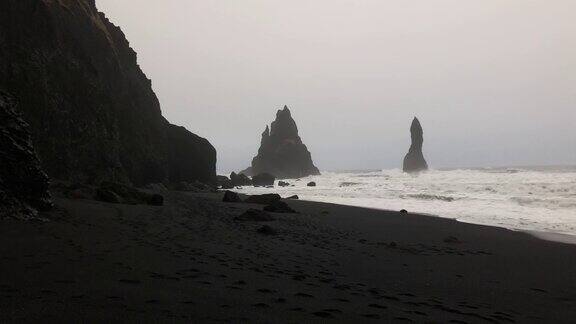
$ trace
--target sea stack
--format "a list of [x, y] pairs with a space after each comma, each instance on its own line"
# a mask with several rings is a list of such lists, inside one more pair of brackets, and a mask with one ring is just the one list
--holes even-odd
[[297, 178], [321, 174], [312, 161], [311, 154], [303, 143], [298, 134], [297, 126], [287, 106], [277, 111], [275, 121], [272, 122], [270, 129], [267, 125], [262, 135], [261, 144], [257, 156], [253, 158], [251, 167], [241, 172], [248, 175], [257, 175], [263, 173], [268, 173], [273, 175], [277, 178]]
[[424, 158], [422, 151], [423, 141], [423, 131], [420, 122], [415, 116], [410, 127], [411, 137], [411, 145], [408, 152], [404, 158], [403, 167], [404, 172], [410, 173], [415, 172], [424, 171], [428, 169], [428, 165]]

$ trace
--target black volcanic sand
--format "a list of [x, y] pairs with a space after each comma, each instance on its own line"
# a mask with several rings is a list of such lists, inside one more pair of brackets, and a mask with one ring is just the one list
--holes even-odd
[[[511, 323], [570, 323], [576, 318], [576, 246], [540, 240], [527, 234], [495, 228], [465, 224], [440, 218], [300, 201], [287, 202], [302, 214], [274, 214], [275, 221], [258, 223], [233, 221], [234, 217], [249, 208], [263, 208], [257, 205], [220, 203], [221, 194], [189, 194], [173, 192], [167, 195], [167, 205], [163, 207], [115, 205], [83, 200], [57, 200], [58, 209], [47, 215], [49, 222], [0, 221], [0, 322], [251, 322], [358, 322]], [[258, 234], [257, 229], [266, 224], [276, 230], [276, 235]]]

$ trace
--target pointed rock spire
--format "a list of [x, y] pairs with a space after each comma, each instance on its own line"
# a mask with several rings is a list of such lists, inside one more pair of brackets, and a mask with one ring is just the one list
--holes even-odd
[[312, 161], [310, 153], [299, 136], [297, 126], [291, 115], [289, 108], [285, 105], [283, 109], [277, 111], [276, 118], [272, 123], [270, 128], [267, 127], [262, 136], [261, 146], [258, 151], [258, 155], [253, 159], [251, 168], [247, 169], [245, 173], [249, 170], [252, 175], [256, 175], [260, 173], [269, 173], [279, 178], [296, 178], [319, 174], [319, 171]]
[[404, 159], [403, 168], [404, 172], [414, 172], [423, 171], [428, 169], [428, 165], [423, 156], [422, 150], [423, 142], [423, 131], [420, 122], [415, 116], [410, 127], [411, 137], [411, 145], [407, 154]]

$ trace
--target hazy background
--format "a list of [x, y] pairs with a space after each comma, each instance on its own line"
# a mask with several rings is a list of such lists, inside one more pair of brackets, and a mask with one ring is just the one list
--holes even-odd
[[218, 152], [218, 170], [239, 170], [249, 165], [258, 148], [261, 132], [285, 103], [289, 106], [316, 164], [322, 170], [398, 168], [409, 145], [409, 128], [412, 117], [417, 114], [424, 128], [424, 153], [431, 167], [576, 164], [576, 0], [539, 1], [521, 0], [375, 0], [371, 1], [353, 0], [217, 0], [97, 0], [98, 7], [116, 24], [121, 26], [139, 57], [139, 63], [152, 82], [167, 118], [210, 140]]

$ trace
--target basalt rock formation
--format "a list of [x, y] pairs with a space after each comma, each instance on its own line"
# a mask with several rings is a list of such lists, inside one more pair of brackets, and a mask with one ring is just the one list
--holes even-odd
[[253, 158], [251, 167], [241, 172], [250, 175], [255, 175], [263, 173], [268, 173], [273, 175], [277, 178], [298, 178], [307, 176], [320, 174], [318, 169], [313, 163], [310, 153], [299, 136], [297, 127], [287, 106], [284, 106], [283, 110], [278, 110], [275, 120], [268, 129], [268, 125], [262, 135], [261, 144], [257, 156]]
[[75, 182], [92, 183], [111, 181], [143, 185], [150, 183], [199, 181], [212, 184], [216, 182], [215, 166], [216, 152], [208, 141], [169, 123], [162, 117], [159, 102], [151, 87], [151, 82], [137, 65], [137, 55], [130, 47], [122, 31], [97, 10], [94, 0], [2, 0], [0, 4], [0, 85], [20, 102], [18, 109], [30, 126], [34, 146], [45, 170], [51, 178]]
[[423, 171], [428, 169], [428, 165], [423, 156], [422, 150], [423, 142], [423, 131], [419, 121], [415, 116], [411, 125], [410, 131], [411, 133], [411, 145], [407, 154], [404, 159], [403, 166], [404, 172], [416, 172]]
[[43, 172], [33, 147], [27, 123], [15, 112], [16, 102], [10, 95], [0, 91], [0, 218], [7, 217], [28, 218], [36, 216], [38, 211], [45, 211], [52, 207], [51, 197], [48, 191], [49, 183], [47, 175]]

